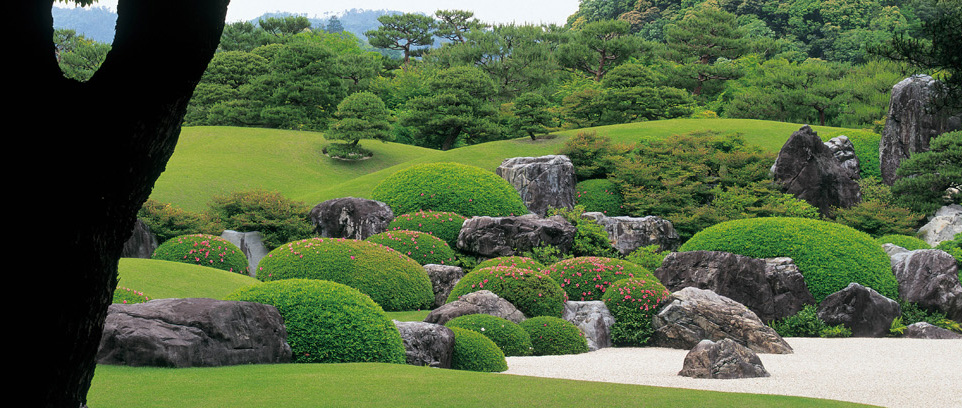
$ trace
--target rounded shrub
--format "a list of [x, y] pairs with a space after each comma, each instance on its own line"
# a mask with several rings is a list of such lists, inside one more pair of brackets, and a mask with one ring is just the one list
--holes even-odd
[[172, 238], [160, 245], [153, 253], [152, 259], [185, 263], [205, 266], [246, 275], [249, 271], [247, 258], [236, 245], [220, 237], [207, 234], [187, 234]]
[[486, 314], [473, 314], [460, 316], [448, 321], [445, 325], [450, 328], [455, 327], [475, 331], [489, 338], [501, 349], [505, 356], [527, 356], [532, 354], [533, 348], [529, 334], [517, 324], [504, 318]]
[[277, 308], [283, 318], [293, 355], [293, 361], [297, 363], [334, 363], [361, 362], [406, 363], [406, 353], [399, 331], [380, 306], [368, 296], [349, 286], [330, 281], [307, 279], [290, 279], [280, 281], [266, 282], [239, 289], [227, 296], [226, 300], [253, 302], [271, 305]]
[[881, 245], [888, 243], [893, 244], [911, 251], [921, 249], [931, 249], [931, 246], [923, 240], [915, 237], [904, 235], [896, 235], [885, 235], [875, 239]]
[[394, 212], [403, 214], [424, 210], [451, 212], [468, 217], [475, 216], [505, 216], [526, 214], [528, 211], [514, 187], [494, 173], [477, 167], [454, 163], [428, 163], [414, 166], [401, 170], [386, 178], [373, 189], [372, 199], [384, 202], [390, 206]]
[[502, 372], [508, 369], [506, 360], [503, 352], [492, 340], [477, 332], [457, 327], [450, 327], [455, 336], [455, 341], [451, 364], [452, 369], [482, 372]]
[[548, 316], [539, 316], [524, 320], [520, 325], [529, 334], [533, 347], [533, 356], [576, 354], [583, 353], [588, 351], [587, 341], [579, 328], [572, 323], [561, 318]]
[[898, 299], [898, 284], [891, 270], [890, 258], [876, 241], [867, 234], [840, 224], [812, 219], [772, 217], [728, 221], [715, 225], [697, 233], [678, 250], [689, 251], [701, 250], [729, 252], [756, 258], [791, 257], [796, 263], [816, 301], [820, 302], [828, 295], [843, 289], [853, 282], [869, 287], [892, 299]]
[[563, 260], [555, 263], [542, 271], [558, 283], [566, 292], [568, 300], [576, 300], [585, 301], [600, 300], [609, 286], [615, 282], [623, 279], [637, 276], [655, 279], [649, 270], [625, 260], [603, 257], [586, 256]]
[[368, 295], [383, 308], [390, 311], [416, 310], [426, 308], [433, 303], [434, 296], [431, 282], [423, 267], [411, 258], [386, 246], [366, 241], [338, 238], [312, 238], [288, 243], [272, 251], [260, 261], [257, 272], [257, 278], [263, 281], [269, 281], [298, 278], [329, 280], [353, 287]]
[[149, 301], [150, 297], [141, 292], [124, 287], [118, 286], [114, 291], [112, 303], [128, 304], [143, 303]]
[[545, 265], [529, 257], [519, 256], [503, 256], [505, 257], [492, 258], [479, 263], [474, 269], [478, 269], [496, 266], [502, 266], [518, 268], [533, 271], [540, 271], [545, 269]]
[[489, 290], [512, 304], [527, 317], [542, 316], [550, 316], [559, 317], [563, 315], [565, 296], [561, 286], [549, 277], [539, 272], [523, 269], [504, 266], [494, 266], [475, 270], [463, 276], [452, 289], [447, 302], [456, 301], [460, 296], [473, 292], [483, 290]]
[[457, 248], [457, 241], [462, 225], [467, 218], [458, 214], [452, 212], [436, 211], [416, 211], [418, 212], [403, 214], [396, 217], [388, 224], [388, 230], [401, 230], [422, 231], [433, 235], [443, 240], [452, 248]]
[[379, 233], [368, 237], [366, 241], [384, 245], [410, 257], [422, 265], [433, 264], [451, 265], [455, 260], [455, 253], [446, 242], [430, 234], [418, 231], [400, 230]]
[[620, 216], [627, 215], [624, 205], [624, 200], [616, 184], [606, 179], [590, 179], [576, 183], [576, 190], [575, 201], [577, 205], [583, 206], [586, 212], [601, 212], [609, 216]]
[[654, 331], [652, 324], [652, 319], [660, 305], [670, 299], [671, 294], [653, 275], [644, 277], [640, 276], [620, 280], [613, 283], [601, 299], [609, 310], [615, 322], [611, 329], [612, 342], [620, 346], [642, 346], [647, 343]]

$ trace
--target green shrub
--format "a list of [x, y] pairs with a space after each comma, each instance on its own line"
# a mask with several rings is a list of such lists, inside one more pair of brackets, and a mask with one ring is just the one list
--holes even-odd
[[921, 249], [931, 249], [931, 246], [923, 240], [912, 236], [902, 235], [886, 235], [875, 239], [881, 245], [888, 243], [893, 244], [911, 251]]
[[533, 347], [533, 355], [538, 356], [576, 354], [584, 353], [588, 351], [587, 341], [579, 328], [572, 323], [559, 317], [545, 316], [539, 316], [524, 320], [520, 325], [529, 334]]
[[401, 230], [422, 231], [433, 235], [445, 241], [452, 249], [457, 247], [457, 241], [462, 225], [467, 218], [452, 212], [428, 211], [420, 211], [412, 213], [403, 214], [396, 217], [388, 224], [388, 230]]
[[572, 209], [554, 208], [549, 211], [550, 216], [560, 215], [576, 228], [576, 232], [570, 253], [574, 256], [602, 256], [613, 257], [618, 256], [618, 251], [613, 247], [606, 230], [602, 225], [598, 224], [594, 218], [583, 216], [585, 210], [583, 206], [577, 205]]
[[498, 346], [491, 340], [478, 332], [457, 327], [451, 328], [455, 335], [455, 342], [452, 356], [451, 369], [483, 372], [502, 372], [508, 369], [504, 354]]
[[322, 153], [332, 158], [346, 160], [360, 160], [372, 157], [374, 152], [361, 146], [348, 143], [331, 143], [322, 148]]
[[628, 261], [651, 271], [654, 271], [661, 266], [666, 256], [672, 252], [670, 251], [659, 251], [659, 245], [650, 245], [648, 246], [640, 247], [628, 254], [624, 259]]
[[532, 258], [523, 256], [503, 256], [505, 257], [491, 258], [480, 263], [473, 269], [478, 269], [496, 266], [502, 266], [518, 268], [533, 271], [540, 271], [545, 269], [545, 265]]
[[455, 260], [455, 253], [446, 242], [430, 234], [418, 231], [400, 230], [393, 230], [380, 233], [370, 236], [365, 240], [389, 247], [410, 257], [422, 265], [431, 264], [452, 265]]
[[844, 325], [830, 326], [817, 316], [817, 309], [815, 305], [807, 305], [794, 315], [790, 316], [770, 322], [769, 324], [781, 337], [851, 337], [851, 330], [846, 328]]
[[388, 177], [376, 186], [372, 193], [372, 199], [387, 203], [394, 212], [403, 214], [424, 210], [451, 212], [468, 217], [475, 216], [505, 216], [526, 214], [528, 211], [521, 200], [519, 193], [506, 181], [492, 172], [476, 167], [454, 163], [431, 163], [413, 166], [399, 171]]
[[533, 348], [529, 334], [517, 324], [504, 318], [486, 314], [473, 314], [460, 316], [449, 321], [444, 325], [450, 328], [455, 327], [475, 331], [492, 340], [503, 352], [505, 356], [527, 356], [532, 354]]
[[609, 216], [622, 216], [627, 214], [624, 208], [624, 201], [616, 184], [606, 179], [592, 179], [583, 181], [577, 183], [575, 200], [577, 205], [583, 206], [586, 212], [601, 212]]
[[606, 291], [614, 282], [631, 277], [648, 278], [655, 279], [650, 271], [630, 262], [620, 259], [604, 257], [585, 256], [563, 260], [549, 266], [542, 271], [556, 281], [565, 290], [568, 300], [577, 300], [582, 301], [601, 300]]
[[935, 248], [946, 252], [953, 256], [956, 260], [959, 271], [959, 277], [962, 282], [962, 232], [954, 236], [952, 240], [944, 241], [938, 244]]
[[309, 208], [307, 204], [287, 199], [279, 193], [260, 190], [253, 190], [233, 193], [228, 195], [214, 195], [209, 204], [209, 213], [212, 218], [217, 220], [226, 229], [244, 232], [259, 231], [263, 236], [263, 242], [269, 250], [291, 241], [307, 238], [314, 234], [314, 229], [309, 218]]
[[540, 272], [505, 266], [495, 266], [474, 270], [461, 278], [452, 290], [446, 302], [456, 301], [462, 295], [481, 290], [489, 290], [512, 304], [527, 317], [544, 316], [561, 317], [564, 309], [565, 294], [561, 287], [554, 280]]
[[[900, 310], [901, 310], [900, 321], [904, 326], [919, 322], [926, 322], [939, 327], [959, 333], [962, 333], [962, 324], [947, 318], [942, 311], [924, 308], [915, 303], [910, 303], [899, 300]], [[893, 322], [893, 327], [896, 325]]]
[[652, 324], [652, 319], [660, 305], [670, 299], [671, 293], [653, 276], [640, 276], [624, 279], [614, 282], [601, 299], [610, 311], [615, 322], [611, 329], [611, 335], [613, 343], [620, 346], [642, 346], [647, 344], [654, 331]]
[[225, 229], [207, 214], [188, 211], [149, 198], [138, 212], [138, 218], [144, 222], [157, 237], [161, 243], [177, 236], [191, 234], [201, 233], [214, 235], [219, 234]]
[[853, 282], [872, 288], [887, 297], [894, 299], [898, 297], [898, 285], [891, 268], [889, 257], [877, 242], [868, 235], [841, 224], [811, 219], [771, 217], [730, 221], [713, 226], [696, 234], [678, 250], [681, 251], [705, 250], [730, 252], [756, 258], [789, 257], [794, 260], [803, 276], [810, 291], [818, 303], [830, 294], [839, 291]]
[[575, 168], [576, 178], [584, 180], [602, 177], [611, 172], [614, 166], [612, 158], [621, 154], [627, 147], [616, 146], [612, 144], [610, 137], [598, 134], [593, 132], [580, 132], [568, 139], [560, 150], [558, 154], [567, 156], [572, 162]]
[[114, 291], [112, 303], [128, 304], [143, 303], [149, 301], [150, 297], [141, 292], [136, 291], [125, 287], [118, 286]]
[[286, 244], [270, 252], [258, 265], [257, 278], [264, 281], [298, 278], [329, 280], [353, 287], [368, 295], [384, 309], [390, 311], [416, 310], [427, 307], [433, 303], [434, 296], [431, 282], [423, 267], [411, 258], [386, 246], [371, 242], [339, 238], [311, 238]]
[[275, 306], [283, 318], [295, 363], [323, 363], [376, 362], [405, 364], [406, 354], [399, 331], [380, 306], [375, 303], [370, 297], [351, 287], [330, 281], [306, 279], [289, 279], [280, 281], [267, 282], [242, 288], [227, 296], [226, 300], [255, 302]]
[[185, 263], [205, 266], [246, 275], [249, 271], [247, 258], [237, 246], [223, 238], [206, 234], [189, 234], [175, 237], [161, 244], [152, 255], [152, 259]]
[[544, 265], [552, 264], [564, 259], [568, 259], [574, 256], [570, 253], [562, 253], [557, 247], [550, 245], [545, 245], [543, 246], [535, 247], [528, 251], [523, 252], [521, 256], [533, 259], [534, 261]]

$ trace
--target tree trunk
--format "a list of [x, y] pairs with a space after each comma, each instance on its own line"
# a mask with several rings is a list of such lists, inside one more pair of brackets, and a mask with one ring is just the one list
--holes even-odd
[[12, 32], [17, 33], [9, 78], [21, 85], [12, 92], [12, 118], [32, 130], [8, 137], [8, 149], [26, 160], [6, 165], [18, 199], [11, 203], [17, 218], [30, 223], [17, 238], [40, 250], [32, 254], [40, 267], [22, 274], [25, 283], [13, 287], [34, 289], [33, 304], [43, 304], [50, 311], [26, 317], [21, 329], [23, 334], [39, 341], [28, 365], [28, 383], [42, 386], [40, 407], [84, 407], [96, 364], [96, 357], [108, 305], [117, 284], [117, 267], [123, 244], [130, 236], [137, 212], [150, 193], [174, 149], [188, 102], [219, 41], [229, 0], [120, 0], [114, 43], [99, 71], [85, 84], [64, 78], [55, 60], [51, 11], [53, 0], [12, 2]]

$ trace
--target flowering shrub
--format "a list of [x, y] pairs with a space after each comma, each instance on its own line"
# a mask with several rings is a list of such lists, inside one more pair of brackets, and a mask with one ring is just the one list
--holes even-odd
[[293, 355], [293, 361], [297, 363], [381, 362], [402, 364], [406, 363], [406, 354], [399, 331], [380, 306], [375, 303], [370, 297], [351, 287], [330, 281], [307, 279], [290, 279], [286, 280], [261, 283], [239, 289], [226, 297], [226, 300], [255, 302], [275, 306], [283, 318]]
[[517, 324], [506, 319], [488, 314], [473, 314], [460, 316], [449, 321], [444, 325], [450, 328], [457, 327], [477, 332], [492, 340], [503, 352], [505, 356], [527, 356], [532, 354], [533, 348], [529, 334]]
[[266, 281], [299, 278], [329, 280], [353, 287], [368, 295], [383, 308], [390, 311], [415, 310], [428, 307], [434, 300], [433, 289], [429, 278], [422, 266], [408, 256], [383, 245], [371, 242], [340, 238], [313, 238], [288, 243], [272, 251], [260, 261], [256, 275], [259, 280]]
[[118, 286], [114, 292], [112, 303], [128, 304], [143, 303], [148, 301], [151, 299], [143, 293], [124, 287]]
[[410, 257], [422, 265], [431, 264], [451, 265], [455, 260], [455, 253], [446, 242], [430, 234], [417, 231], [395, 230], [381, 233], [370, 236], [365, 240], [389, 247]]
[[564, 292], [557, 282], [542, 273], [524, 269], [504, 266], [495, 266], [474, 270], [461, 278], [452, 290], [446, 302], [456, 301], [462, 295], [481, 290], [489, 290], [512, 304], [527, 317], [542, 316], [552, 316], [559, 317], [563, 314], [565, 297]]
[[478, 269], [495, 266], [504, 266], [536, 271], [541, 271], [546, 267], [541, 263], [531, 258], [522, 256], [505, 256], [496, 258], [489, 259], [478, 264], [474, 269]]
[[200, 265], [243, 274], [248, 274], [248, 262], [245, 255], [237, 246], [223, 238], [206, 234], [189, 234], [175, 237], [161, 244], [152, 255], [152, 259], [162, 260]]
[[501, 350], [492, 340], [477, 332], [457, 327], [450, 327], [455, 335], [455, 341], [451, 364], [451, 369], [484, 372], [502, 372], [508, 369], [504, 354]]
[[575, 201], [577, 205], [584, 206], [586, 212], [601, 212], [608, 216], [623, 216], [628, 214], [624, 208], [623, 198], [616, 184], [606, 179], [591, 179], [577, 183]]
[[921, 249], [931, 249], [931, 246], [923, 240], [915, 237], [904, 235], [896, 235], [887, 235], [877, 238], [876, 241], [881, 245], [888, 243], [893, 244], [911, 251]]
[[433, 211], [418, 211], [413, 213], [403, 214], [396, 217], [388, 225], [388, 230], [401, 230], [422, 231], [433, 235], [443, 240], [452, 248], [456, 248], [458, 236], [461, 228], [464, 222], [467, 218], [453, 212]]
[[559, 283], [566, 293], [569, 300], [578, 300], [583, 301], [600, 300], [609, 286], [616, 281], [631, 277], [653, 277], [650, 271], [630, 262], [614, 258], [587, 256], [563, 260], [549, 266], [543, 272]]
[[601, 299], [605, 304], [616, 321], [610, 330], [613, 343], [620, 346], [642, 346], [647, 343], [654, 331], [652, 327], [652, 319], [659, 306], [671, 297], [671, 293], [652, 275], [623, 279], [613, 283]]
[[529, 334], [533, 347], [533, 356], [576, 354], [584, 353], [588, 351], [587, 341], [579, 328], [572, 323], [561, 318], [548, 316], [537, 316], [524, 321], [519, 324]]

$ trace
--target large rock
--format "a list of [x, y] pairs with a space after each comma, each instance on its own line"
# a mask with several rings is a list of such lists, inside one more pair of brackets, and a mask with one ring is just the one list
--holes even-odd
[[933, 249], [923, 249], [896, 253], [891, 258], [892, 268], [899, 284], [899, 295], [905, 302], [916, 303], [924, 308], [940, 310], [945, 313], [948, 318], [957, 321], [962, 321], [962, 286], [958, 278], [958, 264], [953, 256], [941, 250]]
[[159, 244], [157, 236], [151, 232], [150, 228], [141, 219], [137, 219], [135, 223], [131, 237], [125, 242], [121, 256], [125, 258], [135, 258], [150, 259]]
[[266, 257], [269, 251], [263, 242], [263, 234], [257, 231], [247, 232], [241, 232], [230, 230], [225, 230], [220, 236], [239, 247], [249, 261], [249, 275], [255, 278], [259, 263], [262, 258]]
[[395, 320], [393, 322], [399, 331], [406, 351], [406, 358], [407, 364], [418, 366], [425, 366], [439, 368], [450, 368], [455, 339], [453, 331], [443, 325], [421, 322], [403, 322]]
[[683, 363], [683, 368], [678, 375], [688, 377], [710, 379], [732, 379], [766, 377], [770, 376], [756, 353], [730, 339], [724, 339], [718, 342], [705, 339], [698, 343], [686, 356]]
[[743, 305], [729, 298], [717, 294], [709, 290], [688, 287], [673, 293], [674, 300], [653, 317], [653, 327], [656, 331], [652, 337], [653, 345], [672, 348], [690, 349], [705, 339], [716, 341], [730, 339], [758, 353], [789, 354], [793, 352], [792, 347], [770, 327], [766, 325], [751, 311]]
[[612, 342], [610, 334], [610, 330], [613, 325], [615, 320], [606, 306], [603, 301], [566, 301], [562, 318], [572, 323], [580, 329], [584, 335], [587, 341], [589, 351], [593, 351], [612, 346]]
[[435, 295], [435, 301], [431, 309], [439, 307], [445, 304], [448, 297], [451, 291], [458, 281], [463, 277], [465, 273], [462, 268], [448, 265], [428, 264], [423, 266], [428, 275], [432, 283], [433, 291]]
[[960, 128], [959, 116], [952, 116], [943, 111], [933, 111], [931, 101], [940, 83], [928, 75], [916, 75], [905, 79], [893, 86], [887, 118], [881, 135], [879, 156], [882, 178], [884, 183], [891, 185], [897, 180], [896, 172], [901, 162], [915, 153], [928, 151], [931, 138], [946, 132]]
[[523, 216], [507, 217], [472, 217], [464, 222], [458, 237], [457, 249], [467, 253], [487, 258], [492, 258], [519, 254], [537, 247], [549, 245], [554, 246], [564, 253], [569, 252], [572, 246], [577, 229], [562, 217], [558, 216], [543, 218], [531, 214]]
[[559, 155], [549, 155], [538, 157], [517, 157], [504, 160], [500, 166], [496, 169], [496, 173], [515, 187], [529, 211], [543, 217], [547, 215], [550, 208], [561, 208], [572, 209], [575, 204], [575, 192], [576, 178], [573, 164], [567, 156]]
[[458, 300], [448, 303], [431, 311], [426, 317], [424, 322], [443, 325], [450, 320], [464, 315], [475, 314], [487, 314], [506, 319], [519, 324], [527, 318], [511, 303], [488, 290], [481, 290], [460, 296]]
[[616, 217], [609, 217], [600, 212], [586, 212], [582, 216], [592, 218], [600, 225], [604, 227], [614, 247], [623, 255], [627, 255], [640, 247], [658, 245], [660, 251], [673, 251], [678, 248], [681, 239], [670, 221], [655, 216], [637, 217], [620, 216]]
[[830, 215], [833, 207], [846, 208], [860, 202], [860, 192], [858, 184], [847, 169], [842, 166], [829, 147], [824, 144], [815, 132], [807, 124], [799, 130], [793, 133], [778, 154], [774, 168], [775, 181], [783, 185], [788, 193], [792, 194], [817, 208], [822, 215]]
[[827, 324], [832, 326], [841, 324], [850, 329], [853, 337], [883, 337], [889, 334], [892, 321], [902, 313], [897, 302], [884, 296], [872, 289], [853, 282], [843, 289], [827, 296], [819, 305], [817, 311], [817, 316]]
[[859, 169], [860, 163], [855, 151], [854, 145], [848, 137], [844, 135], [840, 135], [824, 143], [830, 150], [843, 168], [845, 168], [853, 179], [860, 179]]
[[709, 290], [738, 302], [750, 309], [764, 322], [768, 322], [795, 314], [807, 304], [815, 304], [815, 300], [808, 289], [798, 268], [790, 258], [758, 259], [726, 252], [710, 251], [673, 252], [666, 256], [661, 266], [653, 273], [666, 288], [673, 292], [689, 287]]
[[962, 339], [962, 334], [957, 333], [931, 324], [926, 322], [918, 322], [910, 325], [905, 328], [902, 336], [908, 338], [931, 339]]
[[282, 317], [275, 307], [258, 303], [225, 301], [202, 298], [160, 299], [138, 304], [113, 304], [109, 308], [97, 358], [97, 363], [134, 366], [199, 367], [265, 363], [270, 364], [291, 362], [292, 351], [287, 342], [287, 334]]
[[919, 235], [930, 245], [934, 247], [944, 241], [952, 240], [956, 234], [962, 233], [962, 206], [956, 204], [952, 204], [939, 209], [929, 221], [919, 231]]
[[310, 213], [311, 220], [315, 227], [316, 233], [322, 237], [343, 238], [362, 240], [379, 233], [386, 231], [389, 223], [393, 220], [395, 215], [389, 206], [383, 202], [361, 198], [348, 197], [329, 200], [321, 203], [314, 207]]

